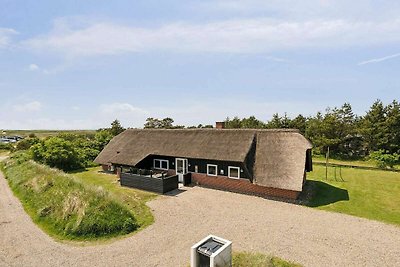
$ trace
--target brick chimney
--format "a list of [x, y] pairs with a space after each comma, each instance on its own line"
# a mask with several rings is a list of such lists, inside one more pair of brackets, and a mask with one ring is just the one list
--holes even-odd
[[217, 130], [218, 129], [224, 129], [225, 127], [225, 122], [221, 121], [223, 122], [216, 122], [216, 124], [215, 125], [217, 126], [215, 126]]

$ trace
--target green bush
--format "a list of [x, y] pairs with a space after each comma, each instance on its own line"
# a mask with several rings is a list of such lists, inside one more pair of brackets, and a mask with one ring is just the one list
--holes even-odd
[[[131, 232], [138, 228], [138, 224], [133, 214], [123, 205], [117, 201], [105, 191], [101, 188], [90, 187], [83, 184], [73, 176], [37, 163], [29, 160], [19, 163], [14, 156], [4, 164], [4, 169], [5, 173], [11, 188], [20, 199], [27, 211], [35, 221], [46, 230], [52, 234], [61, 238], [76, 239], [89, 239], [114, 236], [126, 234]], [[16, 158], [21, 158], [21, 154]]]
[[27, 150], [32, 146], [36, 144], [40, 143], [40, 139], [39, 139], [35, 137], [31, 138], [28, 138], [18, 141], [15, 148], [16, 151], [23, 150]]
[[84, 162], [81, 155], [76, 147], [72, 142], [63, 139], [58, 137], [52, 137], [45, 140], [45, 141], [32, 146], [30, 149], [31, 152], [35, 161], [45, 164], [51, 167], [55, 167], [62, 170], [66, 171], [79, 169], [84, 167]]
[[0, 150], [11, 150], [13, 149], [13, 145], [9, 143], [4, 143], [0, 142]]
[[394, 165], [398, 163], [399, 163], [400, 155], [395, 153], [394, 154], [390, 154], [387, 152], [383, 150], [379, 150], [370, 153], [370, 157], [375, 160], [378, 167], [381, 168], [388, 168], [386, 167], [394, 168]]
[[112, 136], [108, 130], [101, 130], [94, 135], [65, 133], [61, 133], [54, 137], [50, 137], [41, 142], [37, 139], [27, 139], [27, 141], [21, 144], [21, 149], [24, 149], [29, 146], [34, 160], [47, 165], [51, 167], [55, 167], [65, 171], [70, 171], [95, 166], [94, 160], [107, 143], [112, 139]]

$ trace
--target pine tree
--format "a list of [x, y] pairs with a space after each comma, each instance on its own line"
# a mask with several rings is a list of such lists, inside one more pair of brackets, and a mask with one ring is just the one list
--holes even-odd
[[359, 131], [363, 138], [365, 147], [368, 152], [375, 151], [382, 149], [386, 150], [386, 146], [388, 142], [386, 122], [386, 110], [381, 100], [376, 100], [370, 108], [366, 115], [361, 119]]
[[115, 136], [121, 133], [125, 130], [122, 126], [119, 120], [115, 119], [111, 124], [110, 133], [114, 136]]
[[396, 153], [400, 154], [400, 105], [395, 99], [391, 104], [387, 106], [386, 111], [386, 119], [387, 135], [387, 139], [388, 143], [386, 147], [389, 153]]

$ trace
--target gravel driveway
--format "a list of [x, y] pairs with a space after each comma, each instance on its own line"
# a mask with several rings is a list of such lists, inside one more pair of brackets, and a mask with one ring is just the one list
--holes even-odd
[[190, 256], [189, 249], [191, 245], [210, 233], [232, 240], [234, 250], [259, 251], [274, 255], [309, 266], [400, 266], [400, 227], [393, 226], [360, 218], [317, 210], [255, 197], [195, 187], [186, 189], [175, 196], [162, 196], [148, 203], [155, 215], [156, 223], [132, 236], [109, 244], [81, 247], [55, 242], [38, 228], [24, 211], [20, 203], [13, 195], [0, 172], [0, 266], [186, 266]]

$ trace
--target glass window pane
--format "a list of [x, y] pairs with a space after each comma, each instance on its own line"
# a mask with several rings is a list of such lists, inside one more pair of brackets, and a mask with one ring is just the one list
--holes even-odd
[[166, 169], [168, 169], [168, 161], [162, 161], [162, 163], [161, 168]]
[[212, 165], [209, 165], [208, 168], [208, 174], [211, 175], [217, 175], [217, 167]]
[[154, 163], [154, 168], [160, 168], [161, 167], [160, 160], [155, 160]]
[[230, 168], [230, 177], [237, 178], [239, 178], [239, 169], [237, 168]]

